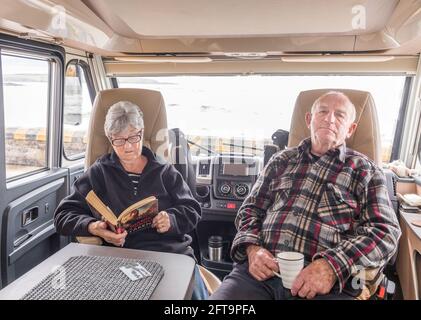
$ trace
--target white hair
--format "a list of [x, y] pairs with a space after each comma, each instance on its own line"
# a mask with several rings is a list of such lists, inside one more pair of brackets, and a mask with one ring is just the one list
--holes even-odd
[[346, 101], [347, 105], [351, 107], [351, 114], [350, 114], [352, 122], [354, 122], [356, 118], [356, 110], [355, 106], [349, 98], [349, 97], [342, 92], [338, 91], [330, 91], [326, 93], [317, 98], [313, 104], [311, 109], [311, 113], [314, 114], [315, 109], [320, 105], [320, 103], [326, 96], [333, 95], [340, 97], [344, 100]]
[[138, 105], [128, 101], [120, 101], [111, 106], [108, 111], [105, 119], [104, 128], [105, 133], [109, 138], [113, 134], [118, 134], [123, 132], [131, 126], [134, 128], [139, 130], [144, 128], [143, 113], [140, 109]]

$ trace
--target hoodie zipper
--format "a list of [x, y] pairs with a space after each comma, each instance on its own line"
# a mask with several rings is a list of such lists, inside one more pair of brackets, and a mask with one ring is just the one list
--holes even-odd
[[[141, 174], [127, 173], [129, 175], [130, 181], [130, 182], [133, 186], [133, 195], [136, 196], [137, 196], [139, 189], [140, 184]], [[136, 182], [138, 183], [135, 183]]]

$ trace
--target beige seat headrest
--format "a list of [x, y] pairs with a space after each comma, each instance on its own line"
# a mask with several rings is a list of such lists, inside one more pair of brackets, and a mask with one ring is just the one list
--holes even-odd
[[364, 154], [381, 166], [381, 145], [377, 113], [372, 95], [368, 92], [364, 91], [345, 89], [317, 89], [315, 90], [302, 91], [297, 98], [292, 118], [289, 136], [288, 147], [296, 146], [304, 139], [310, 136], [310, 131], [307, 127], [305, 121], [305, 116], [306, 112], [311, 112], [311, 108], [315, 100], [322, 95], [330, 91], [339, 91], [347, 95], [355, 106], [356, 110], [356, 119], [357, 127], [355, 132], [350, 138], [346, 140], [347, 147]]
[[144, 123], [145, 128], [143, 140], [144, 146], [149, 147], [150, 149], [166, 159], [168, 156], [168, 138], [167, 121], [165, 105], [163, 97], [160, 92], [146, 89], [133, 89], [120, 88], [116, 89], [104, 90], [98, 93], [95, 99], [91, 115], [88, 133], [88, 139], [87, 150], [85, 160], [85, 168], [89, 167], [101, 156], [112, 151], [112, 147], [104, 131], [105, 116], [112, 105], [120, 101], [129, 101], [139, 106], [143, 113]]

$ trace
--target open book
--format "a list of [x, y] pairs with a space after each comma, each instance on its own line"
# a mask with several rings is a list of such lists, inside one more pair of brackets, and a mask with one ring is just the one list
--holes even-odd
[[117, 217], [99, 198], [92, 189], [86, 196], [86, 200], [88, 203], [96, 212], [102, 216], [104, 221], [106, 221], [112, 230], [117, 233], [122, 233], [125, 229], [129, 233], [139, 230], [142, 230], [151, 227], [153, 218], [158, 214], [158, 200], [153, 196], [141, 200], [133, 204], [127, 208]]

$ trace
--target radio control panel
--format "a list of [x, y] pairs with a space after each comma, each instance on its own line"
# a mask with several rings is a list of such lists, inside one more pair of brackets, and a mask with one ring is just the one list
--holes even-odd
[[199, 198], [203, 199], [202, 206], [204, 212], [211, 214], [218, 213], [222, 214], [227, 213], [231, 215], [236, 213], [241, 206], [244, 200], [249, 194], [253, 186], [262, 167], [262, 159], [256, 156], [248, 155], [227, 155], [223, 154], [199, 159], [196, 172], [197, 180], [199, 187], [198, 192]]
[[214, 164], [212, 182], [212, 207], [216, 210], [222, 210], [227, 212], [236, 213], [240, 207], [243, 201], [249, 194], [260, 170], [260, 161], [258, 157], [241, 155], [220, 155], [215, 159]]

